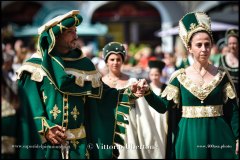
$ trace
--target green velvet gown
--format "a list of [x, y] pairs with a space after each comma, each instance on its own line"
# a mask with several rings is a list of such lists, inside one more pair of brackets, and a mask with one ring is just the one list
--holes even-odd
[[[37, 56], [30, 59], [18, 70], [19, 86], [22, 93], [25, 93], [23, 98], [23, 107], [31, 111], [37, 131], [30, 133], [31, 135], [38, 134], [42, 137], [42, 147], [36, 148], [31, 150], [40, 150], [44, 153], [36, 158], [51, 158], [55, 159], [68, 158], [73, 159], [98, 158], [115, 158], [119, 155], [115, 143], [124, 145], [124, 141], [118, 134], [125, 134], [125, 128], [117, 124], [125, 123], [129, 123], [123, 118], [123, 114], [128, 114], [129, 110], [132, 105], [136, 97], [132, 94], [129, 88], [123, 89], [119, 91], [112, 89], [100, 82], [101, 76], [89, 58], [84, 57], [78, 48], [65, 56], [59, 57], [56, 53], [54, 59], [48, 56], [42, 58]], [[70, 145], [66, 146], [56, 145], [54, 146], [44, 138], [47, 130], [57, 125], [66, 127], [67, 141]], [[29, 121], [24, 121], [19, 125], [25, 126], [25, 130], [22, 130], [22, 138], [25, 139], [24, 144], [31, 143], [30, 135], [25, 132], [29, 133]], [[29, 150], [23, 148], [20, 152], [20, 158], [26, 158]], [[20, 119], [25, 119], [29, 115], [24, 114]], [[66, 148], [63, 150], [60, 148]]]
[[[233, 85], [229, 78], [229, 73], [225, 70], [219, 67], [218, 73], [211, 82], [211, 83], [200, 86], [195, 85], [185, 74], [185, 69], [181, 69], [174, 72], [166, 89], [162, 92], [161, 96], [157, 96], [151, 91], [148, 92], [145, 97], [149, 104], [159, 112], [163, 113], [167, 110], [175, 110], [175, 125], [172, 125], [172, 130], [174, 141], [171, 143], [176, 147], [172, 147], [176, 159], [209, 159], [216, 158], [220, 159], [224, 158], [229, 159], [236, 158], [235, 151], [236, 141], [239, 136], [239, 109], [236, 98], [236, 93], [234, 92]], [[178, 107], [172, 108], [176, 103]]]

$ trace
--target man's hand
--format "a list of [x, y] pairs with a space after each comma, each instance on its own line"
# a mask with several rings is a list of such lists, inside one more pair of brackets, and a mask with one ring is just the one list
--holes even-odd
[[58, 125], [48, 130], [46, 134], [46, 139], [52, 143], [54, 145], [61, 144], [65, 144], [65, 140], [67, 137], [65, 133], [65, 128], [62, 127]]
[[132, 85], [131, 89], [133, 93], [136, 97], [140, 97], [144, 96], [145, 92], [149, 90], [149, 86], [146, 80], [144, 79], [140, 79], [140, 80]]

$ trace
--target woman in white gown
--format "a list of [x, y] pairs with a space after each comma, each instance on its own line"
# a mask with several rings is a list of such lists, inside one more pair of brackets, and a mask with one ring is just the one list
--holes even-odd
[[[120, 154], [118, 158], [121, 159], [133, 158], [140, 159], [142, 158], [157, 159], [165, 158], [166, 146], [166, 132], [167, 130], [166, 115], [157, 113], [154, 109], [149, 106], [144, 97], [138, 98], [135, 102], [135, 106], [129, 109], [129, 114], [124, 114], [124, 119], [128, 120], [128, 124], [120, 124], [127, 129], [125, 133], [120, 134], [124, 141], [124, 145], [115, 143], [118, 149]], [[131, 78], [127, 75], [121, 72], [121, 68], [127, 53], [124, 48], [123, 44], [116, 42], [109, 42], [103, 49], [104, 59], [108, 68], [108, 74], [102, 77], [103, 82], [113, 88], [121, 89], [130, 85], [138, 80], [135, 78]], [[156, 89], [156, 94], [160, 94], [161, 90], [155, 86], [161, 87], [161, 84], [156, 84], [151, 86], [155, 91]]]

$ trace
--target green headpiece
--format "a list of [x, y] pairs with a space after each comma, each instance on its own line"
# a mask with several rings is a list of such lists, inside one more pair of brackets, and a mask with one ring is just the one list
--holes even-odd
[[[63, 55], [54, 49], [56, 38], [57, 35], [62, 34], [64, 30], [66, 30], [71, 27], [80, 25], [83, 19], [81, 15], [79, 15], [79, 10], [74, 10], [62, 15], [57, 17], [51, 20], [42, 26], [38, 30], [39, 35], [38, 44], [38, 52], [40, 52], [42, 56], [41, 68], [43, 69], [46, 74], [48, 78], [60, 92], [75, 95], [90, 95], [94, 93], [98, 96], [100, 95], [100, 84], [101, 86], [99, 75], [96, 70], [94, 65], [90, 61], [85, 59], [80, 49], [77, 48], [70, 51], [72, 53], [65, 54]], [[84, 73], [78, 72], [75, 76], [70, 67], [66, 65], [67, 61], [74, 61], [76, 64], [81, 62], [83, 66], [78, 66], [72, 68], [74, 69], [80, 71], [81, 69], [85, 71]], [[90, 77], [91, 82], [85, 82], [86, 76]], [[67, 71], [71, 70], [71, 73]]]
[[226, 44], [228, 39], [230, 36], [236, 37], [238, 40], [239, 34], [238, 29], [230, 29], [226, 31], [225, 36], [226, 40], [225, 38]]
[[124, 62], [126, 54], [126, 51], [123, 45], [124, 44], [122, 44], [118, 42], [112, 42], [108, 43], [108, 44], [104, 46], [103, 50], [103, 54], [105, 62], [107, 62], [107, 58], [108, 58], [110, 54], [114, 53], [115, 54], [120, 54], [122, 58], [123, 62]]
[[41, 53], [44, 56], [43, 51], [44, 53], [47, 49], [47, 53], [49, 54], [55, 45], [55, 36], [61, 33], [65, 30], [71, 27], [80, 25], [82, 23], [82, 19], [83, 20], [81, 15], [79, 15], [79, 11], [77, 10], [73, 10], [63, 15], [58, 16], [46, 23], [38, 29], [39, 36], [38, 49]]
[[165, 66], [165, 63], [163, 61], [159, 60], [152, 60], [148, 62], [149, 69], [150, 68], [155, 68], [159, 69], [160, 72], [162, 72], [162, 70]]
[[206, 31], [211, 36], [211, 40], [213, 41], [211, 29], [211, 24], [210, 17], [208, 17], [205, 13], [201, 12], [190, 12], [192, 13], [187, 13], [181, 20], [180, 18], [179, 25], [179, 35], [183, 42], [186, 48], [188, 47], [188, 44], [193, 33], [200, 31]]

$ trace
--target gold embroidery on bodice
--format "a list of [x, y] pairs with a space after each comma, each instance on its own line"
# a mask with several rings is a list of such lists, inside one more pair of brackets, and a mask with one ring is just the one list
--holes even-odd
[[226, 73], [221, 70], [219, 70], [219, 72], [217, 74], [210, 83], [205, 84], [201, 86], [197, 86], [191, 79], [186, 76], [185, 72], [181, 74], [178, 75], [177, 78], [182, 85], [191, 93], [196, 97], [201, 100], [201, 103], [203, 103], [203, 101], [214, 89], [220, 83], [223, 78], [225, 74]]

